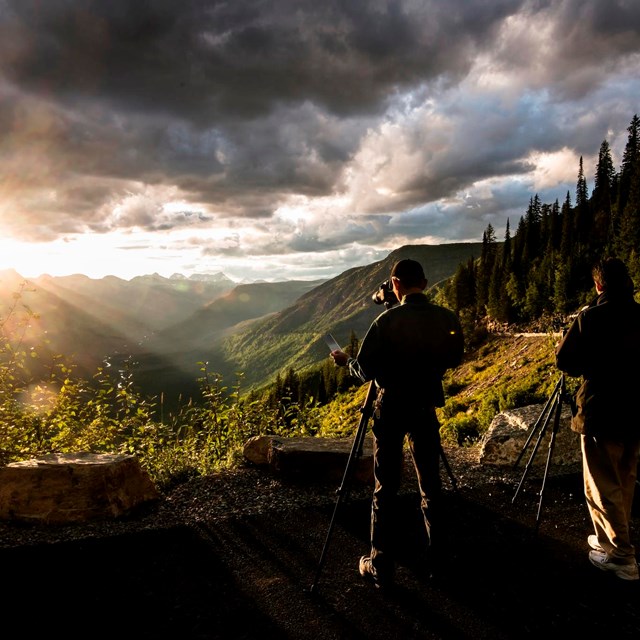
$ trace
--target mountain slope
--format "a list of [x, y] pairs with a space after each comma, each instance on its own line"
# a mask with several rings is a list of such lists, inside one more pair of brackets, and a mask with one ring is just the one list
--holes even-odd
[[[61, 278], [43, 276], [30, 282], [21, 301], [41, 317], [25, 336], [25, 346], [47, 339], [46, 353], [77, 357], [82, 365], [78, 374], [89, 379], [106, 357], [116, 366], [130, 355], [138, 365], [136, 379], [143, 394], [162, 396], [169, 407], [180, 397], [186, 398], [198, 396], [199, 363], [206, 362], [208, 371], [221, 374], [228, 387], [237, 372], [243, 373], [245, 389], [262, 386], [290, 367], [297, 371], [319, 363], [328, 356], [322, 334], [331, 331], [341, 344], [347, 344], [352, 331], [361, 340], [372, 320], [385, 308], [373, 303], [372, 295], [388, 277], [393, 264], [397, 259], [412, 258], [422, 262], [431, 286], [454, 275], [460, 264], [480, 255], [482, 243], [458, 243], [441, 245], [408, 245], [391, 252], [384, 260], [349, 270], [328, 281], [293, 281], [232, 286], [232, 282], [221, 275], [211, 281], [180, 278], [166, 278], [156, 275], [139, 277], [127, 282], [114, 277], [94, 280], [78, 275]], [[13, 296], [23, 280], [16, 272], [0, 272], [0, 320], [11, 307]]]
[[352, 330], [361, 340], [372, 321], [385, 308], [373, 303], [372, 295], [389, 276], [392, 265], [399, 259], [412, 258], [422, 263], [431, 287], [452, 276], [460, 264], [480, 255], [482, 243], [459, 243], [442, 245], [406, 245], [390, 253], [385, 259], [372, 264], [351, 269], [305, 294], [293, 305], [265, 319], [252, 323], [246, 328], [223, 340], [219, 349], [212, 350], [209, 355], [215, 370], [226, 376], [236, 371], [243, 371], [246, 385], [257, 386], [274, 378], [277, 373], [293, 368], [299, 370], [317, 363], [327, 356], [327, 348], [322, 338], [326, 331], [332, 332], [340, 344], [348, 344]]
[[279, 311], [292, 304], [300, 297], [322, 284], [324, 280], [308, 281], [291, 281], [271, 283], [265, 282], [239, 285], [224, 295], [198, 309], [188, 318], [156, 334], [150, 345], [154, 351], [180, 352], [185, 351], [202, 351], [210, 347], [240, 323], [257, 319]]

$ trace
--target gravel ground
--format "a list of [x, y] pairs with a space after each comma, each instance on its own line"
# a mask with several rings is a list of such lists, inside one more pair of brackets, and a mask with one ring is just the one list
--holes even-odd
[[[579, 469], [551, 469], [541, 500], [541, 472], [531, 470], [514, 500], [523, 469], [489, 469], [477, 465], [473, 449], [446, 449], [457, 486], [453, 487], [446, 477], [448, 540], [437, 575], [430, 575], [412, 470], [407, 472], [398, 524], [407, 537], [399, 556], [395, 588], [389, 592], [378, 591], [358, 576], [357, 559], [368, 550], [370, 487], [354, 486], [338, 509], [328, 541], [327, 536], [336, 504], [336, 487], [281, 478], [252, 467], [191, 480], [127, 518], [69, 526], [42, 526], [0, 523], [0, 567], [2, 571], [4, 626], [29, 637], [58, 630], [68, 638], [96, 638], [117, 635], [124, 638], [229, 639], [269, 638], [296, 639], [516, 639], [562, 636], [640, 638], [640, 582], [623, 582], [589, 565], [586, 538], [591, 531], [582, 493]], [[633, 521], [635, 543], [640, 550], [640, 510], [635, 505]]]

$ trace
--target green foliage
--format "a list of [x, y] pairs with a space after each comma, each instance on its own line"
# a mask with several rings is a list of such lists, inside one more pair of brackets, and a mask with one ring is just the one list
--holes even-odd
[[511, 240], [508, 219], [504, 244], [495, 247], [495, 231], [490, 223], [484, 233], [482, 256], [477, 260], [460, 266], [445, 288], [447, 303], [463, 317], [471, 317], [476, 324], [484, 319], [497, 323], [524, 324], [533, 322], [542, 315], [565, 314], [575, 311], [594, 295], [591, 268], [596, 259], [605, 255], [615, 255], [626, 262], [636, 286], [640, 286], [640, 269], [637, 250], [640, 245], [640, 119], [635, 114], [628, 129], [629, 135], [619, 173], [614, 170], [608, 141], [603, 141], [599, 151], [593, 190], [590, 198], [582, 156], [579, 163], [574, 207], [568, 193], [562, 208], [557, 200], [551, 204], [541, 202], [537, 194], [531, 198], [528, 207], [519, 221], [516, 234]]
[[468, 415], [464, 413], [460, 413], [448, 420], [441, 428], [441, 438], [443, 443], [452, 445], [461, 446], [471, 445], [478, 440], [479, 432], [478, 421], [476, 417]]
[[[35, 381], [30, 373], [29, 360], [40, 358], [36, 350], [24, 351], [21, 342], [21, 326], [37, 320], [27, 309], [20, 306], [21, 291], [18, 291], [11, 306], [0, 320], [0, 461], [2, 465], [51, 453], [80, 452], [134, 454], [160, 488], [196, 475], [207, 474], [224, 467], [236, 464], [246, 441], [253, 436], [264, 434], [289, 435], [310, 435], [316, 428], [309, 409], [316, 403], [311, 399], [302, 403], [284, 393], [268, 406], [261, 397], [243, 397], [241, 393], [242, 375], [238, 375], [233, 389], [226, 388], [220, 375], [208, 371], [205, 363], [200, 363], [201, 376], [198, 380], [203, 400], [197, 404], [190, 401], [164, 420], [156, 420], [156, 400], [142, 395], [135, 383], [135, 363], [128, 359], [118, 370], [107, 361], [99, 367], [91, 383], [76, 376], [74, 366], [57, 355], [48, 363], [49, 377], [44, 381]], [[297, 377], [291, 372], [283, 389], [289, 392]]]

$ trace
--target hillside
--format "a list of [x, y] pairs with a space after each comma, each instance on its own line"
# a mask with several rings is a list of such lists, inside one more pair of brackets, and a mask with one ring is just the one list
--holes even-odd
[[[392, 264], [399, 259], [410, 257], [421, 261], [432, 286], [452, 276], [460, 264], [480, 255], [482, 243], [459, 243], [440, 245], [408, 245], [391, 252], [384, 260], [349, 270], [328, 281], [293, 281], [236, 285], [222, 275], [206, 278], [143, 276], [126, 281], [113, 277], [96, 280], [80, 275], [61, 277], [42, 276], [28, 282], [21, 294], [16, 321], [26, 308], [32, 316], [22, 337], [23, 345], [36, 350], [47, 359], [59, 355], [71, 358], [77, 366], [77, 375], [89, 380], [107, 359], [117, 370], [127, 358], [134, 362], [137, 384], [144, 394], [159, 397], [161, 393], [168, 409], [180, 398], [197, 397], [201, 362], [206, 362], [209, 371], [221, 375], [227, 386], [233, 385], [237, 372], [243, 373], [245, 389], [262, 385], [289, 368], [299, 371], [322, 361], [327, 355], [321, 336], [330, 330], [343, 345], [347, 343], [352, 332], [361, 339], [369, 324], [384, 309], [373, 303], [371, 296], [388, 277]], [[9, 311], [24, 280], [17, 272], [0, 272], [0, 318]], [[41, 370], [33, 369], [34, 378], [45, 375], [46, 366]], [[13, 331], [18, 326], [10, 324], [3, 329]]]
[[219, 349], [210, 355], [216, 369], [226, 376], [237, 370], [245, 372], [245, 384], [258, 385], [291, 368], [298, 371], [319, 362], [327, 356], [327, 348], [322, 338], [324, 333], [331, 332], [341, 344], [347, 344], [352, 331], [361, 340], [372, 320], [385, 309], [373, 303], [372, 295], [389, 276], [392, 265], [399, 259], [412, 258], [422, 263], [430, 285], [433, 286], [452, 276], [460, 264], [480, 255], [482, 243], [461, 243], [442, 245], [407, 245], [392, 252], [382, 261], [349, 270], [311, 290], [289, 307], [265, 319], [250, 324], [246, 329], [224, 339]]

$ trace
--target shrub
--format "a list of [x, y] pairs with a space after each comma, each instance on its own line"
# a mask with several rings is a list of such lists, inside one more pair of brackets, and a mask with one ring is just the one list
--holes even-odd
[[463, 413], [459, 413], [444, 423], [441, 428], [441, 437], [443, 442], [460, 446], [464, 446], [472, 444], [477, 441], [479, 434], [479, 427], [477, 418]]

